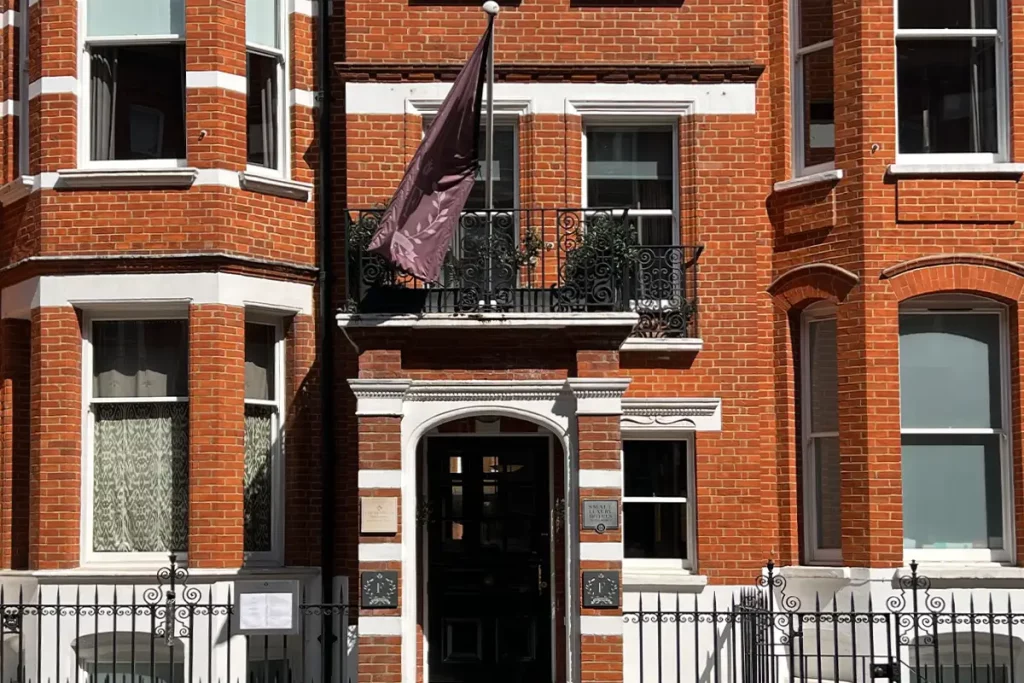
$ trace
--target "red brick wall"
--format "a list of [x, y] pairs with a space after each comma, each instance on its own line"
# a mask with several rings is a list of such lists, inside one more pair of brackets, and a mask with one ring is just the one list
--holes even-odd
[[82, 345], [79, 319], [74, 309], [67, 308], [38, 308], [31, 313], [31, 372], [29, 514], [29, 551], [28, 564], [30, 569], [63, 569], [77, 566], [80, 546], [81, 434], [82, 405], [81, 396], [81, 361]]
[[244, 309], [220, 305], [193, 305], [190, 310], [189, 329], [189, 566], [215, 568], [241, 566], [243, 549], [243, 520], [245, 352]]

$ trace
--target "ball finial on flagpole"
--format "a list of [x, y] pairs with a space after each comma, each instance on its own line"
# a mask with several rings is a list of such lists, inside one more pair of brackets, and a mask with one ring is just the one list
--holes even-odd
[[493, 0], [489, 0], [483, 4], [483, 10], [487, 13], [493, 16], [498, 14], [500, 10], [499, 4]]

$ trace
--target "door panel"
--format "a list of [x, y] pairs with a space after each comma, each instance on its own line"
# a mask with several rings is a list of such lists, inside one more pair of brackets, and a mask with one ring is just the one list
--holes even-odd
[[433, 437], [426, 446], [427, 494], [431, 511], [427, 532], [428, 553], [429, 677], [432, 683], [551, 681], [550, 509], [549, 502], [549, 441], [547, 437]]

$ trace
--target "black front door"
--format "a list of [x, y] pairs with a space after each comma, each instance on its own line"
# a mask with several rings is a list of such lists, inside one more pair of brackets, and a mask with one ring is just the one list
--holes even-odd
[[501, 681], [540, 683], [551, 680], [551, 638], [549, 474], [549, 440], [545, 437], [466, 437], [430, 437], [427, 447], [429, 517], [427, 595], [430, 682], [487, 683]]

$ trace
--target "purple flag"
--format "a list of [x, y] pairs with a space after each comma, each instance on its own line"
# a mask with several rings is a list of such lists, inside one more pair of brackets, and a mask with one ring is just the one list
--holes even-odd
[[474, 183], [479, 164], [479, 132], [486, 63], [493, 26], [492, 21], [469, 60], [460, 72], [411, 162], [369, 245], [370, 250], [381, 254], [405, 271], [428, 282], [437, 282], [455, 230]]

